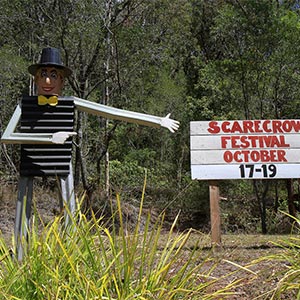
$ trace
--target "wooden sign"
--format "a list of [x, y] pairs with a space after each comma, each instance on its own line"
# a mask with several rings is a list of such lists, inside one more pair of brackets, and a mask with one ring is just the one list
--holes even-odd
[[247, 120], [243, 121], [212, 121], [190, 122], [191, 141], [191, 167], [192, 179], [203, 179], [207, 180], [222, 179], [245, 179], [300, 178], [300, 120]]

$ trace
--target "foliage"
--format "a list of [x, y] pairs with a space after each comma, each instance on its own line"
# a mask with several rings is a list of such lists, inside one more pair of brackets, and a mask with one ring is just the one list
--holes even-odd
[[[3, 32], [0, 38], [0, 58], [2, 69], [0, 76], [0, 129], [2, 133], [10, 118], [20, 95], [35, 92], [26, 71], [27, 65], [37, 61], [41, 48], [45, 46], [60, 47], [64, 63], [73, 69], [73, 74], [68, 80], [64, 95], [76, 95], [95, 102], [135, 111], [163, 116], [170, 112], [172, 117], [182, 122], [178, 133], [172, 135], [164, 130], [146, 128], [79, 114], [76, 124], [78, 134], [74, 143], [78, 146], [75, 152], [75, 181], [78, 188], [90, 189], [95, 183], [102, 188], [106, 184], [104, 155], [109, 151], [111, 163], [111, 190], [128, 185], [142, 185], [141, 178], [142, 169], [147, 167], [156, 191], [155, 195], [159, 195], [161, 186], [168, 186], [173, 196], [165, 196], [165, 206], [179, 194], [176, 208], [192, 211], [196, 206], [198, 192], [199, 208], [204, 207], [207, 214], [207, 191], [204, 184], [191, 183], [190, 176], [189, 121], [220, 119], [245, 119], [298, 118], [300, 107], [298, 88], [300, 83], [298, 58], [300, 33], [299, 5], [292, 1], [263, 0], [217, 1], [193, 0], [118, 0], [73, 1], [69, 0], [41, 2], [36, 0], [3, 0], [0, 5], [1, 11], [0, 25]], [[18, 146], [1, 146], [1, 158], [0, 171], [7, 176], [15, 173], [15, 167], [19, 162]], [[231, 185], [232, 190], [225, 189], [238, 208], [238, 200], [231, 193], [241, 195], [243, 187], [250, 194], [241, 196], [243, 201], [252, 201], [252, 183], [238, 183]], [[256, 218], [262, 208], [257, 204], [254, 213]], [[280, 194], [286, 193], [285, 185], [280, 185]], [[269, 199], [277, 189], [271, 185]], [[153, 199], [153, 203], [158, 203], [162, 197]]]
[[[22, 262], [17, 262], [11, 255], [3, 239], [0, 239], [1, 258], [0, 275], [0, 296], [6, 299], [120, 299], [212, 299], [229, 293], [232, 283], [217, 291], [208, 291], [211, 285], [218, 282], [218, 278], [211, 277], [210, 273], [214, 266], [209, 269], [202, 267], [208, 259], [199, 252], [197, 245], [192, 249], [186, 247], [193, 231], [174, 233], [176, 219], [165, 240], [161, 241], [161, 235], [163, 223], [163, 216], [158, 220], [153, 229], [149, 229], [149, 217], [142, 231], [141, 224], [143, 198], [138, 215], [138, 221], [132, 233], [128, 232], [122, 217], [121, 202], [118, 196], [115, 216], [119, 221], [119, 229], [113, 225], [108, 227], [92, 215], [92, 220], [87, 220], [85, 216], [79, 213], [71, 226], [66, 229], [61, 223], [61, 218], [57, 218], [39, 234], [36, 227], [31, 231], [27, 253]], [[112, 219], [108, 224], [115, 224]]]
[[125, 163], [122, 163], [116, 160], [112, 160], [114, 161], [110, 161], [110, 171], [111, 179], [114, 184], [113, 186], [115, 190], [120, 191], [123, 189], [130, 189], [130, 187], [134, 189], [135, 188], [141, 185], [141, 181], [143, 177], [144, 172], [145, 172], [144, 168], [139, 165], [138, 165], [137, 161], [129, 161]]
[[[26, 67], [24, 59], [11, 47], [7, 45], [0, 48], [0, 59], [2, 67], [2, 71], [0, 75], [0, 107], [1, 105], [0, 115], [1, 125], [8, 122], [8, 118], [10, 114], [12, 114], [15, 106], [18, 102], [19, 98], [23, 91], [25, 87], [26, 71]], [[2, 133], [5, 128], [0, 127]]]
[[276, 286], [273, 290], [268, 292], [265, 296], [272, 300], [279, 299], [283, 299], [287, 296], [288, 298], [293, 297], [293, 299], [300, 299], [299, 283], [300, 285], [299, 262], [299, 255], [298, 255], [300, 246], [299, 229], [299, 219], [285, 214], [286, 217], [291, 219], [292, 222], [294, 222], [294, 226], [293, 235], [283, 238], [275, 243], [274, 244], [283, 250], [278, 253], [273, 255], [271, 254], [267, 256], [262, 258], [262, 260], [267, 260], [273, 262], [277, 262], [279, 261], [284, 263], [285, 267], [286, 268], [276, 275], [279, 279]]
[[[26, 74], [26, 65], [24, 60], [14, 48], [9, 45], [6, 45], [0, 48], [0, 58], [2, 71], [0, 74], [0, 135], [2, 135], [5, 129], [5, 124], [7, 124], [25, 88], [27, 75]], [[6, 147], [1, 144], [0, 147], [0, 167], [6, 175], [13, 173], [15, 173], [14, 163], [18, 160], [18, 154], [14, 151], [12, 147]]]
[[[238, 3], [230, 2], [219, 5], [218, 13], [214, 12], [214, 18], [206, 26], [211, 34], [204, 36], [207, 40], [207, 45], [218, 49], [218, 53], [206, 48], [206, 52], [194, 60], [199, 67], [199, 72], [194, 87], [194, 95], [199, 95], [199, 106], [203, 105], [211, 110], [207, 116], [211, 119], [232, 119], [279, 118], [286, 116], [289, 105], [294, 105], [298, 98], [297, 92], [298, 76], [293, 72], [298, 68], [297, 51], [298, 44], [294, 39], [299, 39], [298, 18], [297, 12], [291, 12], [278, 5], [277, 1], [239, 1]], [[201, 4], [208, 10], [207, 5]], [[210, 55], [209, 59], [203, 55]], [[212, 53], [215, 53], [212, 59]]]

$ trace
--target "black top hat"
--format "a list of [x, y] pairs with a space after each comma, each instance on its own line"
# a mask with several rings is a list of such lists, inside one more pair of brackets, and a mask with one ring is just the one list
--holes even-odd
[[63, 72], [65, 77], [71, 76], [72, 70], [65, 66], [62, 63], [59, 49], [51, 47], [49, 47], [47, 48], [42, 49], [42, 53], [41, 55], [40, 62], [37, 64], [30, 65], [28, 68], [29, 73], [35, 76], [38, 69], [38, 68], [42, 67], [53, 66], [53, 67], [61, 69]]

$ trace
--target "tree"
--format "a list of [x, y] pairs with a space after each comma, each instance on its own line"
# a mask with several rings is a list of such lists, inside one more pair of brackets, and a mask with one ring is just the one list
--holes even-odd
[[[185, 96], [185, 79], [182, 71], [183, 59], [188, 55], [185, 41], [189, 39], [189, 24], [190, 10], [189, 1], [184, 0], [168, 1], [133, 0], [123, 1], [72, 1], [68, 0], [56, 1], [49, 1], [43, 4], [35, 0], [25, 1], [19, 0], [1, 2], [5, 16], [1, 23], [8, 31], [2, 41], [17, 50], [26, 62], [37, 61], [42, 47], [50, 45], [61, 49], [65, 63], [74, 70], [73, 76], [69, 79], [65, 94], [73, 94], [77, 96], [102, 103], [107, 103], [108, 95], [105, 91], [109, 91], [109, 105], [158, 115], [183, 110], [184, 105], [182, 100]], [[170, 171], [165, 175], [173, 177], [170, 173], [176, 171], [177, 158], [175, 152], [177, 145], [166, 131], [161, 134], [155, 131], [117, 122], [111, 122], [108, 126], [108, 135], [102, 135], [105, 121], [85, 115], [79, 115], [77, 121], [78, 138], [75, 142], [78, 146], [76, 153], [76, 182], [82, 182], [85, 189], [101, 177], [101, 160], [114, 136], [114, 132], [119, 128], [115, 144], [121, 144], [120, 133], [133, 132], [133, 142], [138, 149], [145, 148], [151, 153], [155, 149], [155, 158], [162, 165], [166, 162]], [[128, 144], [116, 157], [112, 151], [111, 159], [124, 160], [131, 150]], [[86, 159], [87, 151], [91, 155]], [[182, 169], [180, 161], [177, 165]], [[110, 4], [107, 10], [106, 3]], [[174, 119], [179, 117], [174, 114]], [[184, 150], [185, 156], [188, 151]]]
[[[202, 14], [206, 13], [212, 16], [212, 20], [205, 24], [194, 22], [194, 29], [199, 35], [198, 40], [201, 52], [194, 59], [192, 75], [198, 65], [198, 73], [194, 74], [195, 83], [191, 91], [190, 104], [194, 112], [194, 116], [200, 119], [258, 119], [295, 118], [298, 114], [299, 92], [298, 94], [299, 78], [297, 72], [299, 65], [298, 55], [299, 51], [299, 20], [298, 11], [295, 7], [279, 5], [278, 1], [267, 1], [239, 0], [241, 1], [217, 1], [214, 6], [215, 10], [211, 9], [212, 3], [201, 2], [198, 4]], [[253, 182], [259, 200], [263, 231], [266, 232], [266, 197], [269, 189], [267, 180], [261, 183]], [[204, 34], [203, 28], [208, 28], [209, 34]]]

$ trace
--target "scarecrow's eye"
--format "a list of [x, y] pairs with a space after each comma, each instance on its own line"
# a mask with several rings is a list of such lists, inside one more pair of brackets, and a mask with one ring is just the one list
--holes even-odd
[[57, 80], [58, 76], [57, 72], [56, 71], [52, 71], [50, 76], [51, 76], [52, 79]]
[[47, 77], [47, 71], [45, 70], [41, 70], [41, 76], [42, 78]]

